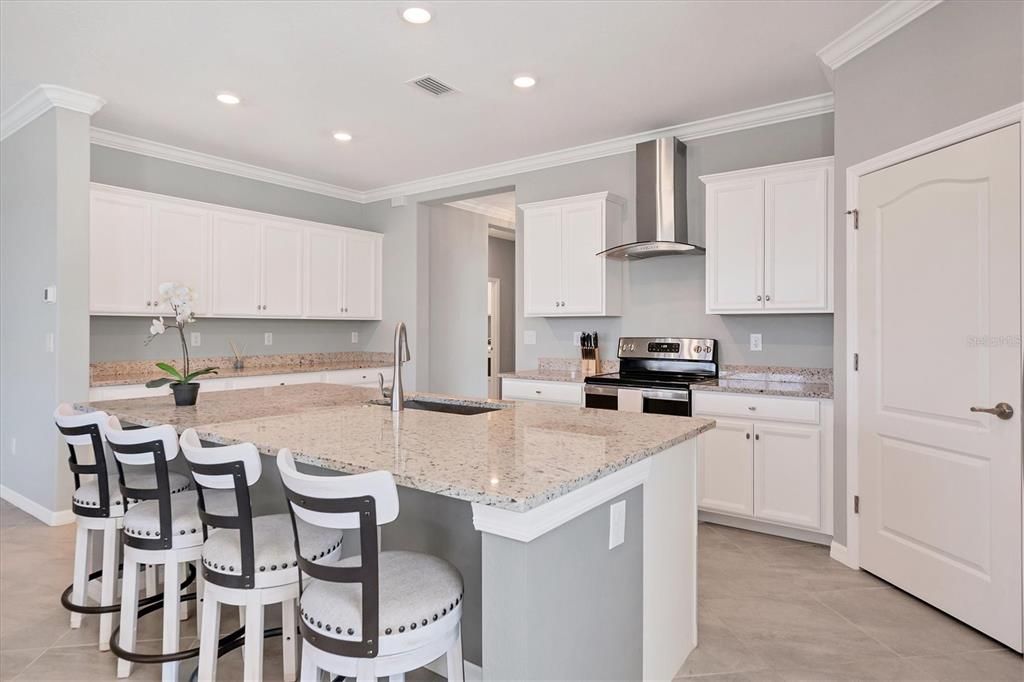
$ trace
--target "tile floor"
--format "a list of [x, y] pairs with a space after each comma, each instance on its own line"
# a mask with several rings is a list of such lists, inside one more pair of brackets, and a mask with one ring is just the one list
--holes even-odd
[[[680, 671], [678, 679], [737, 680], [1024, 680], [1022, 657], [867, 574], [852, 571], [829, 559], [823, 547], [702, 523], [700, 530], [700, 645]], [[88, 616], [82, 629], [72, 631], [58, 600], [60, 591], [70, 582], [74, 525], [48, 528], [5, 502], [0, 502], [0, 680], [115, 680], [115, 657], [97, 650], [97, 618]], [[267, 680], [281, 680], [279, 639], [267, 640], [264, 670]], [[140, 647], [159, 651], [159, 619], [150, 616], [141, 628]], [[220, 660], [218, 679], [241, 679], [241, 654], [236, 651]], [[130, 680], [159, 680], [158, 666], [137, 666]], [[183, 624], [183, 643], [193, 646], [194, 619]], [[227, 616], [224, 629], [236, 627], [236, 620]], [[426, 672], [411, 679], [441, 679]], [[193, 666], [183, 663], [183, 680]], [[268, 624], [278, 619], [269, 611]]]

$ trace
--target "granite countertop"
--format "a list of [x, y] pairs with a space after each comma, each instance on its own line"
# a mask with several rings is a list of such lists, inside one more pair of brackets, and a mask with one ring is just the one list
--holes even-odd
[[499, 373], [499, 378], [518, 379], [540, 381], [548, 381], [578, 383], [583, 383], [585, 375], [579, 370], [543, 369], [539, 368], [530, 370], [520, 370], [512, 372]]
[[778, 367], [762, 366], [725, 366], [720, 369], [718, 379], [699, 383], [692, 384], [691, 389], [695, 391], [716, 391], [736, 393], [769, 395], [791, 397], [822, 398], [833, 399], [832, 369]]
[[[389, 353], [365, 352], [285, 354], [247, 357], [243, 369], [234, 369], [234, 358], [229, 356], [198, 358], [192, 358], [192, 365], [196, 368], [214, 366], [218, 368], [218, 374], [198, 377], [196, 381], [282, 374], [330, 371], [383, 367], [392, 364], [393, 355]], [[155, 367], [156, 359], [143, 361], [105, 362], [92, 363], [90, 367], [90, 387], [143, 384], [152, 379], [162, 377], [163, 373]], [[179, 366], [181, 362], [170, 360], [169, 364]]]
[[202, 439], [219, 444], [254, 442], [263, 454], [275, 455], [280, 448], [289, 447], [298, 461], [345, 473], [388, 470], [402, 486], [513, 511], [526, 511], [711, 429], [715, 420], [591, 410], [585, 408], [443, 397], [464, 404], [491, 404], [502, 409], [471, 416], [408, 409], [395, 415], [387, 406], [368, 403], [379, 396], [375, 390], [336, 385], [314, 384], [203, 393], [195, 407], [176, 408], [167, 396], [80, 404], [75, 407], [83, 411], [100, 409], [117, 416], [124, 422], [146, 426], [170, 423], [180, 432], [194, 426]]

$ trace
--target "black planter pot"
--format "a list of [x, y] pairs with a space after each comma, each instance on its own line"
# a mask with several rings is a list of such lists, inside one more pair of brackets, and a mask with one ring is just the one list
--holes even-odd
[[188, 384], [175, 383], [170, 384], [173, 393], [176, 406], [192, 406], [196, 404], [200, 387], [199, 383], [193, 382]]

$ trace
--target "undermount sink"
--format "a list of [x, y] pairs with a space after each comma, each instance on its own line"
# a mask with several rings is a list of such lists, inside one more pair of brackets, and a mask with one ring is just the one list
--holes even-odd
[[[476, 415], [504, 409], [500, 406], [467, 404], [443, 401], [433, 401], [418, 399], [412, 399], [404, 401], [404, 408], [412, 410], [421, 410], [463, 415]], [[375, 400], [371, 403], [378, 405], [390, 406], [390, 402], [385, 400]]]

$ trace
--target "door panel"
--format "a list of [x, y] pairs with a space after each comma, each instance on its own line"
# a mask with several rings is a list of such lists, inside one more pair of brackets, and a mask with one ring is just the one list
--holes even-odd
[[[210, 212], [186, 206], [153, 202], [152, 207], [152, 290], [155, 299], [159, 299], [158, 291], [161, 283], [174, 282], [191, 287], [197, 296], [193, 310], [196, 315], [206, 315], [210, 309], [210, 261], [211, 243]], [[162, 306], [157, 309], [163, 314], [171, 314], [170, 306]]]
[[604, 202], [588, 202], [583, 204], [563, 206], [562, 211], [562, 246], [563, 300], [566, 304], [560, 308], [564, 314], [600, 314], [603, 310], [605, 258], [596, 254], [604, 249]]
[[90, 210], [90, 312], [95, 313], [152, 313], [155, 297], [151, 285], [151, 216], [148, 202], [93, 190], [91, 194]]
[[764, 268], [763, 248], [764, 236], [764, 180], [759, 177], [711, 185], [708, 189], [707, 269], [708, 311], [762, 310]]
[[215, 316], [256, 317], [260, 315], [260, 290], [261, 229], [258, 221], [236, 215], [215, 213], [213, 217], [212, 284], [212, 311]]
[[325, 230], [309, 229], [307, 232], [306, 315], [319, 318], [338, 318], [343, 316], [342, 307], [342, 266], [343, 248], [342, 241], [344, 237], [341, 233]]
[[343, 271], [344, 317], [358, 319], [371, 319], [379, 316], [377, 309], [378, 289], [380, 282], [378, 248], [379, 241], [374, 237], [352, 234], [347, 234], [344, 238], [344, 266]]
[[[858, 383], [862, 566], [1019, 651], [1021, 647], [1021, 332], [1019, 124], [930, 153], [864, 177], [860, 184], [860, 229], [857, 234], [859, 379]], [[970, 411], [971, 406], [991, 407], [1000, 402], [1010, 403], [1016, 414], [1009, 420]]]
[[828, 169], [821, 168], [811, 170], [768, 176], [765, 182], [765, 235], [764, 239], [765, 259], [765, 310], [824, 311], [828, 309], [827, 270]]
[[822, 447], [822, 434], [819, 428], [799, 426], [759, 425], [755, 425], [754, 455], [754, 514], [756, 518], [818, 530], [821, 526], [822, 512], [821, 487]]
[[561, 207], [529, 209], [524, 215], [524, 310], [526, 315], [560, 314], [563, 308], [555, 304], [562, 300], [562, 244]]
[[699, 436], [698, 459], [700, 488], [699, 495], [699, 507], [704, 509], [748, 516], [754, 515], [753, 496], [753, 425], [749, 422], [743, 422], [715, 417], [717, 427]]
[[299, 317], [302, 313], [302, 252], [303, 232], [301, 228], [290, 225], [267, 223], [263, 225], [262, 275], [261, 290], [262, 307], [261, 315], [269, 317]]

